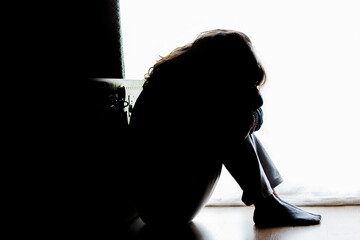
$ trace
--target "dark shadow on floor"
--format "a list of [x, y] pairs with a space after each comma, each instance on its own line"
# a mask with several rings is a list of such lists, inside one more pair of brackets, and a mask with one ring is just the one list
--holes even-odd
[[153, 239], [162, 240], [204, 240], [204, 239], [198, 227], [192, 221], [191, 223], [178, 226], [172, 225], [167, 222], [162, 225], [153, 226], [147, 225], [139, 218], [138, 218], [133, 221], [123, 233], [121, 239], [132, 240], [155, 240]]

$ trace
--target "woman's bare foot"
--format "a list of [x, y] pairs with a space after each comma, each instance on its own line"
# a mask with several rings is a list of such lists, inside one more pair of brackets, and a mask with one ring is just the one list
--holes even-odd
[[292, 205], [282, 200], [274, 195], [272, 195], [264, 199], [263, 199], [255, 204], [255, 209], [253, 219], [256, 225], [260, 227], [268, 227], [291, 226], [302, 226], [315, 225], [320, 223], [321, 216], [316, 214], [310, 213]]
[[[285, 201], [279, 197], [275, 191], [274, 192], [274, 196], [283, 203], [289, 205], [287, 206], [293, 207], [297, 209], [299, 209], [299, 208]], [[321, 220], [321, 216], [320, 215], [308, 212], [306, 213], [308, 213], [314, 216], [316, 216], [320, 218]], [[301, 210], [304, 211], [306, 212], [305, 210]]]

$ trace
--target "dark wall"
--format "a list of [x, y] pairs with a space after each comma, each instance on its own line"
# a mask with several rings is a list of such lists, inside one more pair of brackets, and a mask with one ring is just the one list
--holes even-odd
[[31, 106], [21, 113], [23, 118], [26, 132], [23, 139], [26, 145], [27, 158], [34, 161], [28, 162], [27, 181], [22, 184], [31, 187], [31, 191], [24, 192], [23, 210], [29, 211], [28, 216], [36, 217], [39, 231], [65, 235], [88, 237], [100, 237], [105, 240], [110, 236], [116, 237], [122, 225], [136, 215], [130, 198], [131, 183], [128, 179], [127, 170], [128, 153], [127, 148], [127, 125], [122, 125], [118, 114], [105, 114], [98, 106], [102, 104], [104, 92], [97, 89], [97, 85], [92, 82], [91, 78], [122, 78], [124, 73], [122, 64], [117, 5], [117, 0], [104, 0], [90, 1], [63, 1], [49, 2], [40, 6], [30, 6], [26, 11], [28, 15], [22, 17], [24, 29], [21, 29], [27, 49], [16, 57], [19, 61], [18, 70], [22, 72], [15, 80], [29, 85], [27, 104]]
[[87, 2], [82, 6], [80, 6], [79, 15], [83, 19], [77, 18], [81, 26], [85, 31], [84, 35], [79, 37], [83, 40], [79, 44], [85, 47], [84, 59], [86, 75], [90, 77], [115, 78], [124, 78], [122, 69], [123, 67], [121, 59], [120, 32], [120, 26], [119, 22], [120, 18], [119, 11], [119, 5], [117, 0], [106, 0], [104, 1], [91, 1]]

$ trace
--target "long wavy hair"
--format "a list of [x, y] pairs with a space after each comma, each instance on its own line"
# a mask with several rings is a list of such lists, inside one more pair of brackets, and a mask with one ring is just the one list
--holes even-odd
[[253, 50], [253, 47], [249, 37], [245, 34], [239, 31], [220, 29], [216, 29], [208, 31], [201, 32], [194, 41], [190, 43], [175, 49], [168, 55], [160, 58], [155, 65], [151, 67], [145, 77], [144, 88], [153, 84], [158, 85], [175, 83], [185, 79], [190, 80], [192, 85], [199, 83], [203, 86], [215, 83], [221, 79], [227, 78], [234, 86], [245, 85], [260, 86], [264, 84], [266, 80], [266, 75], [263, 67], [258, 60]]
[[[145, 80], [142, 92], [137, 100], [131, 115], [131, 124], [133, 131], [149, 145], [154, 147], [157, 143], [153, 141], [154, 136], [162, 136], [161, 139], [169, 139], [166, 141], [177, 143], [182, 136], [192, 136], [192, 139], [186, 138], [188, 142], [196, 145], [196, 141], [205, 142], [210, 145], [212, 140], [219, 143], [218, 139], [227, 139], [232, 133], [245, 138], [255, 123], [253, 112], [262, 105], [262, 99], [259, 88], [265, 83], [266, 77], [265, 71], [256, 58], [250, 39], [243, 32], [220, 29], [216, 29], [201, 33], [193, 42], [175, 49], [171, 53], [157, 61], [155, 65], [150, 68]], [[165, 140], [164, 144], [168, 144]]]
[[[204, 135], [211, 128], [213, 133], [216, 129], [220, 132], [235, 132], [244, 137], [248, 134], [250, 129], [254, 126], [255, 120], [252, 112], [261, 106], [263, 102], [260, 92], [260, 87], [266, 82], [266, 75], [264, 69], [257, 59], [250, 40], [244, 33], [237, 31], [220, 29], [216, 29], [201, 33], [193, 42], [175, 49], [171, 53], [157, 61], [155, 65], [150, 68], [145, 80], [142, 93], [139, 97], [132, 114], [132, 125], [143, 123], [142, 127], [151, 126], [158, 131], [168, 132], [176, 126], [179, 135], [189, 132], [198, 132], [203, 128]], [[148, 133], [149, 136], [156, 133]], [[197, 125], [196, 130], [192, 128]], [[219, 124], [220, 128], [215, 128]]]

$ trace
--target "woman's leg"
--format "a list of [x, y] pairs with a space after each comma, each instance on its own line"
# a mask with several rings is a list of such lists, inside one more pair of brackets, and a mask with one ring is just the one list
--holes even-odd
[[273, 189], [282, 182], [281, 176], [260, 142], [253, 133], [244, 142], [239, 145], [239, 153], [238, 158], [229, 158], [224, 161], [225, 166], [239, 184], [243, 190], [243, 195], [242, 199], [246, 205], [255, 204], [254, 221], [258, 226], [264, 227], [298, 225], [311, 225], [320, 223], [321, 216], [304, 211], [284, 201], [275, 195]]
[[140, 217], [146, 223], [152, 225], [170, 225], [187, 223], [191, 221], [206, 202], [213, 190], [218, 180], [222, 167], [222, 163], [218, 157], [214, 157], [214, 151], [218, 151], [213, 140], [211, 126], [204, 124], [200, 117], [195, 117], [191, 114], [183, 111], [186, 107], [171, 104], [171, 99], [166, 107], [162, 106], [165, 111], [159, 114], [156, 107], [161, 99], [153, 98], [152, 93], [143, 91], [137, 100], [133, 110], [130, 123], [131, 147], [128, 159], [131, 165], [134, 201]]
[[283, 179], [280, 174], [278, 170], [262, 144], [256, 136], [255, 134], [251, 134], [248, 139], [251, 143], [254, 148], [258, 159], [266, 177], [270, 184], [273, 189], [281, 183], [283, 182]]
[[159, 165], [154, 160], [146, 159], [146, 161], [152, 161], [151, 165], [143, 162], [138, 167], [135, 194], [135, 200], [137, 209], [140, 217], [147, 224], [165, 226], [183, 224], [193, 221], [192, 220], [205, 204], [213, 191], [220, 175], [222, 166], [222, 162], [209, 162], [201, 164], [189, 155], [188, 159], [176, 158], [169, 159], [167, 163], [163, 163]]
[[240, 186], [243, 191], [242, 201], [247, 205], [253, 205], [257, 199], [267, 197], [273, 194], [273, 188], [282, 182], [282, 179], [278, 171], [263, 147], [254, 134], [252, 134], [242, 142], [232, 146], [233, 148], [226, 157], [224, 161], [224, 165]]

